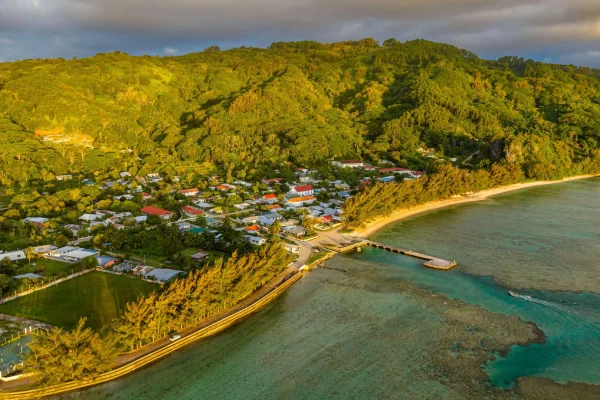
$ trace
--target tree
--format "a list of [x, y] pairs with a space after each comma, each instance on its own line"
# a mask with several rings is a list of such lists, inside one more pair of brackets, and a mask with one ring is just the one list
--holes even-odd
[[67, 245], [69, 241], [69, 240], [65, 235], [61, 234], [60, 234], [56, 236], [54, 243], [55, 246], [59, 247], [63, 247]]
[[24, 360], [25, 370], [35, 374], [43, 384], [51, 384], [84, 379], [96, 376], [111, 369], [118, 353], [114, 337], [102, 337], [90, 328], [85, 326], [86, 318], [81, 318], [72, 331], [67, 331], [57, 328], [37, 333], [33, 342], [29, 344], [31, 352], [26, 355]]
[[269, 232], [273, 235], [279, 235], [281, 232], [281, 228], [282, 230], [281, 224], [277, 221], [276, 221], [270, 226], [269, 227]]
[[31, 259], [35, 257], [36, 254], [33, 248], [31, 247], [27, 247], [24, 252], [26, 257], [27, 257], [29, 263], [31, 266]]

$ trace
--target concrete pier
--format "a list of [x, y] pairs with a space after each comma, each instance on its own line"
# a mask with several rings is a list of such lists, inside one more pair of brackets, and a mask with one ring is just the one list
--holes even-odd
[[375, 247], [405, 255], [421, 259], [426, 260], [423, 265], [430, 268], [441, 270], [449, 270], [456, 266], [456, 262], [442, 259], [409, 250], [404, 249], [397, 247], [388, 245], [368, 240], [364, 240], [365, 244]]

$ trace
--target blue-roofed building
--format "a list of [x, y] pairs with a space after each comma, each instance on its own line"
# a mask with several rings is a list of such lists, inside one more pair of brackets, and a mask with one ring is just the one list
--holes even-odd
[[99, 267], [106, 268], [108, 268], [112, 266], [118, 262], [118, 259], [113, 257], [105, 256], [100, 256], [98, 255], [95, 257], [96, 259]]

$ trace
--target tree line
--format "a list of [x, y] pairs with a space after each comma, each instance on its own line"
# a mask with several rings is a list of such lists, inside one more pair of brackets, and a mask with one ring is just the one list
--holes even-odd
[[37, 334], [34, 342], [29, 345], [31, 351], [24, 361], [26, 371], [36, 373], [41, 383], [52, 384], [89, 378], [111, 369], [119, 353], [136, 349], [182, 329], [195, 326], [204, 319], [213, 316], [227, 308], [235, 305], [271, 280], [289, 264], [292, 258], [281, 244], [268, 244], [255, 251], [239, 257], [236, 253], [226, 261], [218, 259], [201, 270], [193, 270], [186, 277], [172, 281], [163, 291], [141, 297], [133, 303], [128, 303], [124, 315], [98, 333], [85, 326], [85, 319], [80, 320], [75, 329], [68, 331], [56, 328]]

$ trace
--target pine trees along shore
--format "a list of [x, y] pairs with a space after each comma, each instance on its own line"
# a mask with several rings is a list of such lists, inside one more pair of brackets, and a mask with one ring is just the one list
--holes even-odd
[[94, 377], [111, 369], [119, 352], [133, 350], [164, 337], [175, 331], [197, 325], [200, 321], [236, 304], [270, 281], [290, 263], [291, 257], [281, 243], [265, 245], [258, 250], [240, 257], [235, 253], [225, 263], [221, 258], [201, 270], [192, 270], [187, 277], [173, 281], [163, 291], [139, 298], [136, 302], [129, 303], [123, 316], [99, 332], [85, 326], [85, 319], [81, 319], [74, 330], [68, 331], [57, 328], [39, 334], [30, 346], [31, 352], [24, 362], [26, 371], [36, 373], [43, 384], [52, 384]]

